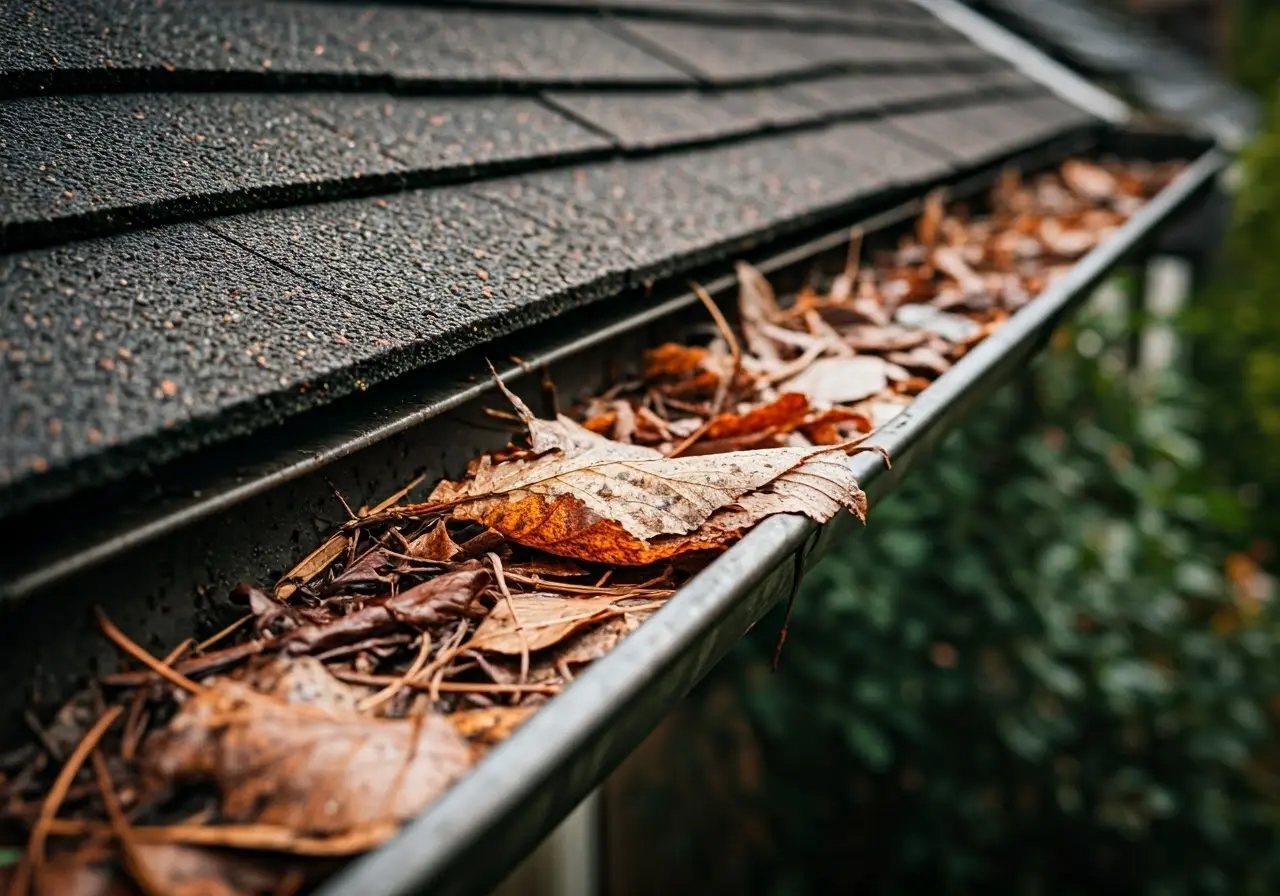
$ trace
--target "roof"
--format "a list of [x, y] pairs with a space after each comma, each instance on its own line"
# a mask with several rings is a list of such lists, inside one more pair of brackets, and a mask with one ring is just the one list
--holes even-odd
[[1139, 104], [1181, 122], [1195, 126], [1229, 146], [1237, 146], [1259, 126], [1260, 112], [1257, 100], [1244, 90], [1230, 83], [1197, 55], [1173, 42], [1133, 15], [1086, 0], [967, 0], [971, 6], [1046, 48], [1074, 68], [1104, 82], [1113, 83], [1132, 95]]
[[302, 413], [510, 333], [712, 261], [729, 259], [749, 245], [835, 218], [886, 194], [915, 191], [1095, 120], [910, 1], [858, 0], [841, 6], [741, 0], [639, 0], [386, 4], [177, 0], [18, 0], [0, 12], [0, 386], [0, 515], [244, 434], [261, 432]]

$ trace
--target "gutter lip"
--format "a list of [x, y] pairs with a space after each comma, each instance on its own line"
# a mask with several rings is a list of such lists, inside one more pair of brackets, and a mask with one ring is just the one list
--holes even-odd
[[[382, 896], [485, 893], [572, 810], [763, 614], [789, 591], [793, 579], [853, 524], [846, 512], [824, 527], [795, 515], [769, 518], [695, 577], [645, 623], [602, 659], [598, 660], [386, 845], [357, 859], [319, 887], [320, 896], [354, 893]], [[1142, 208], [1114, 234], [943, 375], [869, 442], [888, 449], [894, 464], [892, 471], [874, 454], [856, 455], [850, 462], [869, 497], [876, 500], [889, 493], [911, 467], [1040, 348], [1057, 325], [1088, 297], [1092, 287], [1126, 257], [1149, 240], [1164, 222], [1211, 188], [1229, 163], [1229, 154], [1214, 146], [1202, 152], [1177, 179]], [[848, 237], [844, 230], [809, 244], [829, 249]], [[867, 232], [892, 218], [884, 214], [863, 225]], [[919, 203], [909, 203], [897, 210], [901, 221]], [[800, 565], [791, 561], [813, 542]]]

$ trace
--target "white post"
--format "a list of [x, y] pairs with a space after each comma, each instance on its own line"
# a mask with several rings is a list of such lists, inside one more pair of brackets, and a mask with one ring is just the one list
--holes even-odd
[[509, 876], [494, 892], [492, 896], [597, 896], [600, 891], [600, 840], [601, 802], [598, 790], [592, 792]]

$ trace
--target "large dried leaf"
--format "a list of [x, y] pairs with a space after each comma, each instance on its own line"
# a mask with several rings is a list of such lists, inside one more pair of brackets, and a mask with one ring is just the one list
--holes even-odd
[[617, 606], [617, 598], [613, 596], [581, 597], [566, 597], [542, 594], [514, 596], [509, 603], [505, 600], [499, 601], [478, 628], [469, 643], [471, 648], [504, 654], [519, 655], [526, 651], [540, 650], [556, 644], [573, 634], [611, 616], [626, 611]]
[[212, 784], [219, 790], [222, 815], [230, 820], [285, 827], [303, 834], [327, 835], [404, 822], [433, 802], [470, 765], [470, 752], [464, 739], [443, 717], [435, 715], [404, 719], [385, 719], [284, 703], [228, 678], [211, 679], [206, 690], [188, 699], [169, 724], [147, 740], [142, 766], [150, 782], [171, 786], [186, 782]]
[[615, 442], [590, 431], [564, 416], [552, 421], [536, 419], [516, 396], [506, 393], [529, 428], [534, 455], [493, 464], [487, 456], [474, 466], [472, 478], [459, 482], [440, 482], [429, 501], [452, 508], [453, 516], [482, 523], [521, 544], [562, 556], [621, 565], [643, 565], [687, 551], [720, 547], [723, 538], [704, 544], [695, 539], [656, 540], [693, 533], [714, 513], [828, 449], [781, 448], [716, 455], [667, 458], [652, 448]]

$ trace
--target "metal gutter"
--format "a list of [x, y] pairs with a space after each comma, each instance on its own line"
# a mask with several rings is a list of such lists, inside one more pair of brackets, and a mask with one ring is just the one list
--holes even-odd
[[957, 0], [912, 0], [917, 4], [972, 40], [975, 44], [1004, 59], [1028, 76], [1041, 83], [1064, 99], [1117, 126], [1126, 125], [1134, 114], [1127, 104], [1044, 53], [1033, 44], [973, 10]]
[[[800, 516], [775, 517], [765, 522], [685, 586], [669, 603], [608, 655], [594, 664], [388, 845], [352, 863], [318, 890], [325, 896], [352, 893], [380, 896], [479, 894], [487, 892], [646, 736], [659, 721], [765, 612], [788, 593], [794, 579], [854, 527], [847, 513], [823, 528]], [[850, 461], [873, 503], [881, 499], [995, 389], [1022, 368], [1064, 318], [1085, 299], [1107, 272], [1152, 238], [1161, 225], [1212, 187], [1230, 159], [1221, 150], [1211, 148], [1110, 238], [926, 390], [875, 438], [894, 458], [891, 471], [874, 455], [859, 455]], [[810, 245], [813, 255], [840, 243], [842, 233]], [[865, 224], [868, 233], [892, 219], [885, 217]]]

